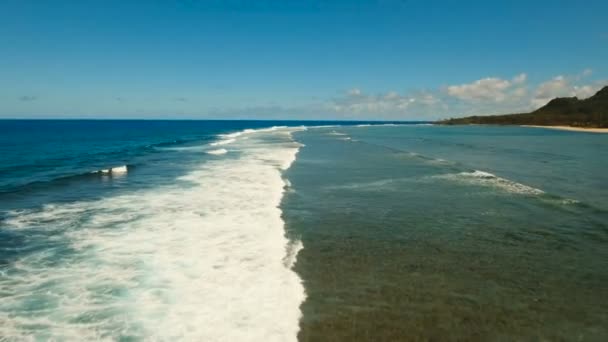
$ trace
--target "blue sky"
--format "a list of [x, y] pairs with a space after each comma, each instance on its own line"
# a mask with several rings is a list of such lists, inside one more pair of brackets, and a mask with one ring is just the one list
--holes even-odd
[[3, 0], [0, 4], [0, 118], [220, 118], [351, 119], [429, 119], [470, 114], [489, 114], [526, 110], [538, 106], [555, 96], [588, 96], [608, 82], [608, 1], [424, 1], [420, 0], [334, 1], [59, 1]]

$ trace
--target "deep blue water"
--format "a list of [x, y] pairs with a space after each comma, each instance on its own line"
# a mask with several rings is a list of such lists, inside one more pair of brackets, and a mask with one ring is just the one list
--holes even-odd
[[[47, 201], [70, 201], [98, 195], [106, 191], [128, 187], [133, 188], [158, 185], [163, 182], [170, 182], [179, 174], [184, 172], [195, 163], [210, 156], [203, 153], [178, 154], [171, 148], [203, 145], [214, 140], [220, 134], [243, 130], [276, 126], [331, 125], [338, 122], [286, 121], [168, 121], [116, 120], [0, 120], [0, 208], [41, 205]], [[114, 179], [110, 182], [95, 171], [124, 165], [128, 166], [130, 178]], [[358, 122], [341, 122], [338, 124], [362, 124]]]

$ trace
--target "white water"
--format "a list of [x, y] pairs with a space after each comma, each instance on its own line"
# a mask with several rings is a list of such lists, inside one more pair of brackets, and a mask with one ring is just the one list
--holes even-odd
[[219, 149], [211, 150], [207, 151], [208, 154], [217, 155], [222, 155], [227, 153], [228, 152], [227, 150], [222, 148], [223, 149]]
[[334, 130], [326, 134], [330, 135], [341, 136], [346, 136], [347, 134], [340, 132], [338, 132]]
[[498, 188], [506, 192], [511, 193], [525, 195], [540, 195], [544, 193], [542, 190], [509, 180], [484, 171], [475, 170], [472, 172], [464, 172], [453, 174], [449, 174], [434, 176], [434, 178], [446, 179], [468, 184]]
[[229, 138], [230, 139], [223, 139], [216, 142], [211, 143], [210, 145], [213, 146], [217, 146], [229, 144], [234, 142], [237, 140], [233, 139]]
[[[131, 338], [149, 340], [238, 341], [295, 341], [299, 329], [300, 305], [306, 296], [301, 281], [291, 269], [301, 245], [299, 241], [289, 241], [285, 236], [279, 206], [285, 184], [280, 171], [289, 168], [300, 146], [290, 139], [290, 129], [278, 128], [261, 132], [248, 131], [226, 137], [240, 153], [238, 159], [226, 158], [208, 161], [172, 186], [88, 202], [46, 206], [43, 210], [12, 213], [2, 229], [27, 230], [33, 235], [42, 229], [57, 246], [28, 254], [15, 261], [10, 271], [0, 275], [0, 340], [82, 340]], [[246, 140], [237, 139], [244, 134], [248, 135]], [[263, 139], [271, 134], [272, 142]]]
[[111, 168], [94, 171], [91, 173], [98, 173], [106, 175], [113, 174], [115, 175], [124, 174], [128, 172], [128, 169], [126, 165], [122, 165], [122, 166], [113, 167]]
[[124, 166], [115, 167], [111, 168], [111, 173], [116, 174], [127, 173], [128, 170], [126, 165], [122, 165]]

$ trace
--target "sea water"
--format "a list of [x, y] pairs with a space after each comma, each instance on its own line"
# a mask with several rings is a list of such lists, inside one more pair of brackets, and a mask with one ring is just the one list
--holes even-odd
[[327, 122], [215, 121], [17, 121], [0, 122], [0, 340], [204, 340], [208, 341], [369, 340], [519, 340], [603, 340], [607, 333], [608, 223], [608, 136], [517, 127], [445, 127], [428, 125]]
[[291, 270], [299, 244], [286, 239], [279, 205], [285, 186], [282, 173], [293, 161], [301, 145], [293, 140], [291, 133], [304, 129], [299, 123], [290, 122], [292, 127], [275, 127], [279, 122], [70, 121], [2, 121], [0, 179], [0, 340], [79, 340], [107, 339], [148, 340], [294, 340], [299, 328], [299, 306], [304, 298], [304, 290], [299, 277]]
[[304, 281], [307, 297], [303, 304], [300, 337], [301, 341], [494, 340], [568, 340], [599, 341], [608, 339], [608, 165], [608, 135], [515, 127], [405, 125], [327, 128], [294, 133], [296, 140], [303, 144], [296, 161], [286, 173], [292, 185], [282, 204], [289, 237], [302, 241], [304, 247], [298, 255], [295, 270]]

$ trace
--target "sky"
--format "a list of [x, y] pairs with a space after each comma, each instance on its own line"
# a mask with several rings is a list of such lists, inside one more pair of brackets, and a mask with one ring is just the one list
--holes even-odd
[[52, 1], [0, 0], [0, 118], [289, 119], [429, 120], [459, 116], [531, 111], [557, 96], [587, 97], [608, 83], [608, 1], [542, 1], [447, 1], [425, 0], [325, 1], [237, 1], [233, 0], [119, 1], [58, 0]]

